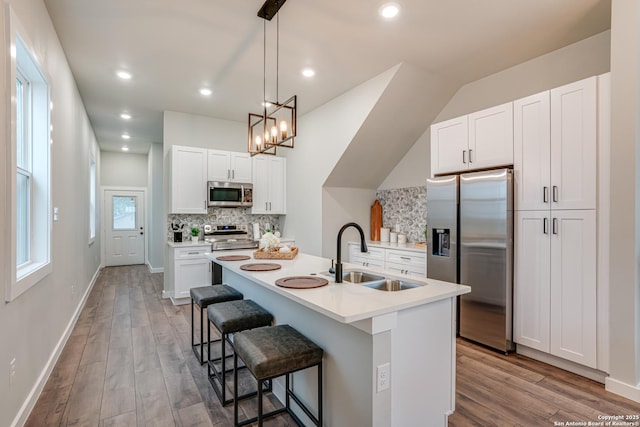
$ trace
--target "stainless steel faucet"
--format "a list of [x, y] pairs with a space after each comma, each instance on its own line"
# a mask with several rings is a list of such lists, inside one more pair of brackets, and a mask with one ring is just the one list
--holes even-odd
[[355, 227], [358, 231], [360, 235], [361, 241], [361, 252], [365, 253], [368, 249], [365, 240], [364, 233], [361, 227], [357, 223], [351, 222], [342, 226], [337, 236], [337, 256], [335, 268], [335, 283], [342, 283], [343, 276], [342, 272], [341, 251], [341, 240], [342, 234], [346, 228], [351, 227]]

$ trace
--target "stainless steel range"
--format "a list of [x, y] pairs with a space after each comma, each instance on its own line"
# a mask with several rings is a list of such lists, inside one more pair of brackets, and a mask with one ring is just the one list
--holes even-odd
[[226, 225], [204, 225], [204, 232], [205, 242], [211, 243], [212, 247], [211, 250], [216, 251], [238, 249], [251, 249], [258, 248], [259, 242], [249, 237], [249, 235], [246, 226]]

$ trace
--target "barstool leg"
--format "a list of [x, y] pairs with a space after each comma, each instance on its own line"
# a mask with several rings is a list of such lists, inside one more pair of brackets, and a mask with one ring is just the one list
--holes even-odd
[[323, 423], [323, 408], [322, 404], [323, 400], [322, 395], [323, 390], [322, 379], [323, 378], [322, 373], [323, 369], [322, 368], [322, 362], [320, 362], [318, 366], [318, 427], [322, 427]]
[[[226, 342], [227, 334], [221, 334], [221, 371], [220, 380], [222, 401], [223, 407], [226, 402]], [[235, 371], [235, 364], [234, 369]]]
[[290, 409], [290, 379], [289, 374], [285, 374], [285, 406], [288, 412]]
[[238, 426], [238, 389], [238, 377], [237, 360], [238, 358], [236, 353], [234, 351], [234, 363], [233, 361], [234, 369], [233, 379], [234, 387], [233, 393], [234, 399], [234, 427]]
[[263, 425], [263, 401], [262, 403], [263, 393], [262, 389], [263, 387], [263, 381], [261, 380], [259, 381], [258, 382], [258, 427], [262, 427]]

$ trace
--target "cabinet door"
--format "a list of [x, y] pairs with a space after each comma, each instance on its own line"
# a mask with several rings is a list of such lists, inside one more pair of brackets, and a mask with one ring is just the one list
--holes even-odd
[[229, 181], [231, 178], [232, 171], [231, 171], [230, 154], [229, 152], [216, 150], [208, 150], [208, 181]]
[[286, 159], [279, 157], [273, 157], [269, 159], [269, 199], [269, 213], [274, 214], [286, 214]]
[[248, 183], [252, 182], [252, 167], [251, 156], [247, 153], [239, 153], [234, 152], [230, 153], [231, 163], [230, 170], [231, 168], [231, 180], [237, 182]]
[[515, 211], [515, 237], [514, 282], [514, 342], [545, 352], [550, 352], [550, 257], [549, 251], [550, 245], [550, 211]]
[[438, 123], [431, 126], [431, 170], [432, 174], [439, 174], [460, 171], [468, 169], [468, 125], [467, 116], [464, 116]]
[[253, 198], [252, 214], [263, 214], [268, 213], [269, 189], [268, 158], [263, 155], [259, 155], [252, 158]]
[[389, 262], [385, 262], [384, 269], [390, 271], [398, 273], [403, 274], [425, 278], [426, 276], [426, 265], [424, 266], [408, 265], [400, 263]]
[[551, 90], [551, 166], [552, 208], [557, 209], [595, 209], [596, 205], [596, 97], [596, 76]]
[[207, 150], [195, 148], [178, 146], [173, 146], [171, 156], [171, 208], [170, 213], [184, 213], [207, 214]]
[[549, 90], [518, 100], [514, 102], [514, 178], [515, 184], [514, 201], [516, 210], [550, 210], [551, 192], [550, 179], [551, 175], [550, 164], [550, 105]]
[[552, 211], [551, 264], [551, 353], [555, 355], [596, 369], [597, 344], [596, 339], [596, 237], [595, 210], [582, 211], [575, 210], [573, 211]]
[[474, 169], [509, 165], [513, 164], [513, 104], [511, 102], [470, 114], [468, 118], [469, 135], [468, 154], [469, 169]]
[[211, 262], [207, 259], [191, 259], [189, 260], [180, 260], [175, 262], [175, 280], [174, 284], [175, 288], [174, 293], [174, 298], [190, 298], [190, 289], [193, 287], [198, 287], [212, 284]]

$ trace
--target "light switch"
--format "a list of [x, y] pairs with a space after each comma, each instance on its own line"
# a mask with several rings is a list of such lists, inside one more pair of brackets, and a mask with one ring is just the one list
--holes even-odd
[[54, 221], [58, 221], [59, 220], [58, 213], [58, 208], [56, 207], [54, 207], [53, 212], [53, 219]]

